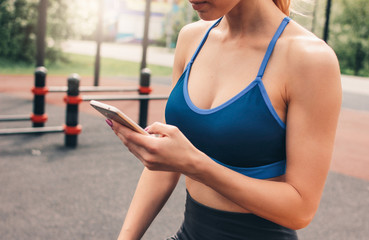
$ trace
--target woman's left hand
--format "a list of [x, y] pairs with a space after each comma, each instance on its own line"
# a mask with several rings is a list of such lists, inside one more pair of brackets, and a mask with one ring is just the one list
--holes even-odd
[[112, 128], [115, 133], [133, 154], [142, 162], [144, 166], [151, 170], [169, 171], [176, 172], [180, 172], [186, 175], [191, 175], [191, 173], [194, 169], [195, 163], [203, 153], [196, 149], [177, 127], [156, 122], [145, 129], [150, 135], [145, 135], [135, 132], [128, 128], [114, 121]]

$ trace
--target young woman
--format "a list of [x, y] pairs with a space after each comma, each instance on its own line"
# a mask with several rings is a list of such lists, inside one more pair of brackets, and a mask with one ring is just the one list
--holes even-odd
[[341, 101], [341, 91], [339, 66], [334, 52], [322, 41], [287, 17], [289, 13], [289, 0], [189, 0], [203, 20], [184, 27], [180, 33], [176, 50], [173, 72], [173, 88], [166, 107], [166, 124], [155, 123], [146, 129], [150, 134], [159, 134], [160, 137], [145, 136], [134, 132], [114, 122], [107, 120], [117, 135], [145, 167], [118, 239], [140, 239], [173, 191], [181, 174], [186, 176], [187, 199], [184, 222], [177, 233], [169, 239], [217, 240], [236, 239], [297, 239], [295, 230], [306, 227], [313, 218], [319, 204], [330, 164]]

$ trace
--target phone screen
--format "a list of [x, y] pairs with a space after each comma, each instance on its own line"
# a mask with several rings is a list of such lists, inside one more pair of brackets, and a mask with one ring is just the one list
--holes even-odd
[[149, 135], [149, 134], [136, 123], [118, 109], [113, 106], [96, 101], [93, 100], [89, 102], [93, 107], [106, 117], [115, 121], [131, 129], [132, 130], [142, 134]]

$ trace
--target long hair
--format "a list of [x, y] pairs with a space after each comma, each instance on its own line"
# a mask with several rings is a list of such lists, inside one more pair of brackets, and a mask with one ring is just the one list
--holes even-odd
[[288, 16], [289, 16], [290, 12], [290, 8], [291, 0], [273, 0], [273, 1], [278, 8], [285, 14]]

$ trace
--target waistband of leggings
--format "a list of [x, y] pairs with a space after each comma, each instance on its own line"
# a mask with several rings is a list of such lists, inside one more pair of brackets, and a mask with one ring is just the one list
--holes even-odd
[[187, 195], [186, 200], [186, 212], [197, 215], [200, 219], [210, 215], [216, 218], [222, 219], [222, 221], [227, 221], [227, 219], [231, 221], [242, 222], [245, 224], [250, 223], [253, 225], [257, 225], [261, 226], [263, 225], [268, 228], [272, 227], [272, 228], [276, 227], [278, 228], [283, 227], [280, 225], [263, 218], [251, 213], [247, 213], [233, 212], [216, 209], [205, 205], [193, 199], [187, 189], [186, 191]]

